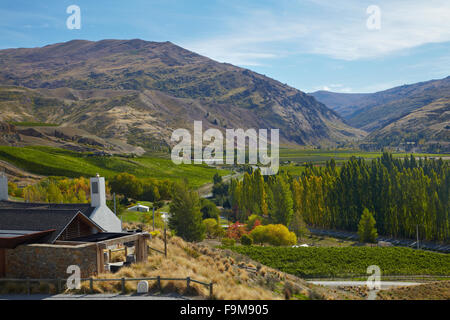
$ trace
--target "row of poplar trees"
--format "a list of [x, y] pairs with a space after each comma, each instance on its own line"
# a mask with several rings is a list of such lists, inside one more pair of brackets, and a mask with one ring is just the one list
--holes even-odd
[[304, 223], [317, 228], [356, 231], [364, 209], [374, 213], [378, 234], [402, 238], [415, 238], [417, 226], [421, 239], [448, 242], [450, 238], [450, 196], [450, 170], [447, 162], [428, 158], [416, 160], [413, 156], [402, 159], [394, 159], [391, 154], [385, 153], [382, 157], [369, 161], [353, 157], [339, 168], [333, 159], [324, 167], [314, 167], [310, 164], [299, 177], [294, 177], [282, 172], [275, 176], [263, 177], [258, 170], [251, 173], [246, 173], [242, 181], [232, 180], [229, 189], [230, 202], [236, 218], [243, 222], [253, 213], [266, 218], [270, 223], [281, 223], [296, 231]]

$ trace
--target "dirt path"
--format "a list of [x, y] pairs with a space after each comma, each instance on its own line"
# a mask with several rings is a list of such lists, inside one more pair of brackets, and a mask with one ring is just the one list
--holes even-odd
[[[201, 197], [207, 197], [212, 196], [213, 183], [208, 183], [204, 185], [197, 189], [198, 192]], [[239, 178], [244, 174], [240, 173], [237, 173], [233, 175], [230, 174], [230, 175], [223, 176], [222, 179], [224, 182], [228, 182], [229, 181], [233, 178]]]

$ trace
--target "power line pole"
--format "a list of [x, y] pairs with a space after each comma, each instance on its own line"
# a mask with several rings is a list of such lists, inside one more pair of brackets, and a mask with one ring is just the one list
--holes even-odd
[[166, 222], [164, 225], [164, 250], [165, 256], [167, 259], [167, 241]]
[[419, 243], [419, 234], [418, 223], [416, 226], [417, 243], [417, 249], [419, 249], [420, 248]]
[[114, 213], [117, 217], [116, 202], [116, 193], [113, 194], [114, 206]]
[[153, 203], [153, 231], [155, 231], [155, 208]]

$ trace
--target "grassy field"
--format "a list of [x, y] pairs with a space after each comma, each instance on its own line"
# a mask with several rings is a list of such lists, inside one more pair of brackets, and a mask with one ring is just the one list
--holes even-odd
[[211, 182], [214, 175], [217, 171], [220, 175], [225, 175], [229, 172], [209, 167], [205, 165], [176, 165], [169, 159], [165, 159], [147, 156], [135, 158], [115, 157], [90, 157], [85, 153], [79, 153], [61, 149], [46, 147], [23, 147], [25, 148], [0, 146], [0, 159], [8, 162], [22, 169], [35, 174], [50, 176], [61, 176], [73, 178], [83, 176], [88, 177], [93, 176], [98, 173], [106, 178], [110, 178], [122, 172], [133, 174], [140, 178], [153, 178], [175, 180], [180, 180], [186, 178], [192, 187], [198, 187], [206, 183]]
[[[368, 159], [374, 159], [382, 156], [382, 152], [367, 152], [351, 150], [312, 150], [288, 148], [280, 148], [280, 163], [289, 161], [299, 163], [309, 162], [319, 164], [323, 164], [327, 161], [333, 158], [338, 162], [342, 162], [347, 160], [353, 156]], [[418, 153], [412, 154], [416, 157], [450, 157], [450, 154], [435, 154]], [[402, 158], [412, 153], [393, 153], [393, 156]]]
[[[147, 223], [152, 224], [153, 215], [153, 211], [154, 210], [150, 209], [149, 212], [141, 212], [124, 210], [123, 212], [119, 213], [119, 215], [123, 222], [130, 223]], [[159, 214], [162, 212], [170, 212], [169, 203], [166, 203], [163, 207], [155, 211], [155, 215], [157, 219], [154, 221], [159, 221], [161, 226], [163, 221]], [[135, 203], [153, 208], [153, 203], [148, 201], [139, 201]], [[134, 206], [134, 204], [128, 207]]]
[[301, 277], [346, 277], [357, 276], [366, 274], [367, 267], [374, 265], [380, 266], [383, 275], [450, 275], [450, 256], [438, 253], [416, 250], [408, 248], [350, 247], [322, 247], [300, 248], [278, 247], [239, 246], [231, 248], [237, 252], [245, 255], [261, 263], [285, 272]]
[[[322, 165], [334, 158], [338, 165], [346, 161], [351, 157], [354, 156], [358, 158], [363, 158], [367, 160], [382, 157], [382, 152], [369, 152], [346, 150], [337, 150], [333, 151], [325, 150], [312, 150], [288, 148], [280, 148], [280, 170], [285, 171], [294, 176], [299, 176], [304, 172], [305, 168], [304, 164], [309, 163], [316, 165]], [[450, 155], [446, 154], [433, 154], [417, 153], [412, 155], [416, 157], [434, 157], [438, 158], [441, 157], [449, 158]], [[393, 158], [403, 158], [410, 155], [412, 153], [393, 153]]]
[[[216, 172], [224, 176], [229, 172], [225, 170], [219, 170], [203, 165], [175, 165], [167, 156], [155, 155], [146, 155], [138, 158], [112, 157], [92, 157], [87, 154], [49, 147], [16, 147], [0, 146], [0, 160], [4, 160], [22, 169], [32, 173], [48, 176], [62, 176], [69, 177], [92, 176], [98, 173], [108, 178], [122, 172], [127, 172], [135, 175], [140, 178], [153, 178], [175, 180], [187, 179], [192, 187], [198, 187], [211, 181]], [[332, 151], [291, 149], [281, 148], [280, 155], [281, 169], [287, 171], [293, 175], [299, 175], [305, 170], [304, 163], [310, 162], [320, 166], [334, 157], [338, 163], [344, 161], [353, 156], [371, 159], [381, 156], [380, 152], [365, 152], [344, 150]], [[450, 155], [416, 154], [414, 156], [432, 156], [437, 157], [441, 156], [450, 157]], [[405, 153], [395, 153], [394, 157], [405, 157]]]

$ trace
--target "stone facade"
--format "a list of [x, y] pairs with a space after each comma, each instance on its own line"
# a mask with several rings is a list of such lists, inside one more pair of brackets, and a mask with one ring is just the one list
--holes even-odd
[[6, 249], [6, 274], [6, 278], [23, 278], [48, 279], [65, 279], [71, 275], [67, 273], [67, 268], [71, 265], [76, 265], [80, 267], [82, 278], [87, 278], [97, 273], [98, 269], [98, 249], [96, 244], [66, 245], [31, 244], [29, 245], [21, 245], [14, 249]]

